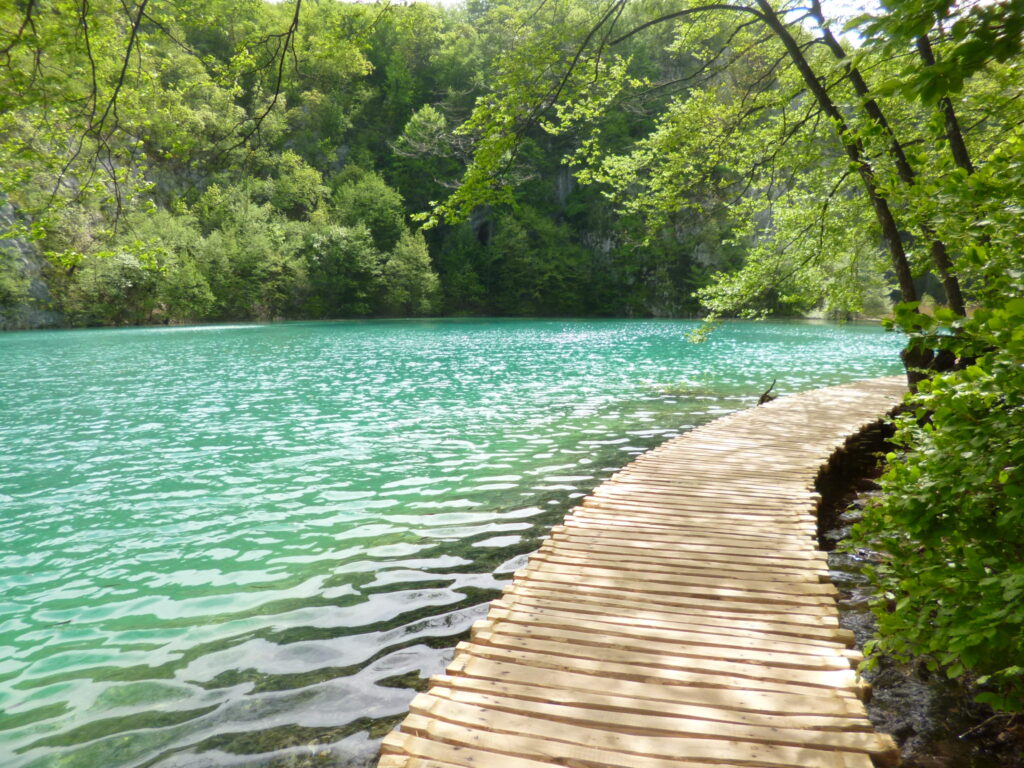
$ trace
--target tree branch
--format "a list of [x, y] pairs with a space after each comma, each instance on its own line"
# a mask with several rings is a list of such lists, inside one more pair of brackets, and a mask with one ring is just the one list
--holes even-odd
[[721, 10], [740, 12], [751, 14], [765, 22], [764, 16], [755, 9], [749, 7], [726, 4], [710, 4], [694, 8], [686, 9], [659, 17], [644, 23], [634, 28], [627, 33], [612, 41], [609, 45], [616, 45], [650, 27], [672, 20], [710, 11]]

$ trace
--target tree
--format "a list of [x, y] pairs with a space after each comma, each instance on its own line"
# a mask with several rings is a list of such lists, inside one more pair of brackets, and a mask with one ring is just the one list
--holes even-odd
[[389, 251], [396, 246], [405, 230], [405, 214], [401, 195], [387, 184], [379, 174], [352, 169], [335, 179], [335, 188], [331, 195], [331, 203], [334, 219], [343, 225], [350, 227], [362, 222], [369, 228], [376, 248], [381, 251]]
[[302, 249], [309, 275], [311, 292], [307, 310], [312, 316], [329, 318], [366, 316], [372, 312], [382, 273], [383, 256], [375, 246], [370, 232], [364, 224], [351, 227], [332, 226], [308, 234]]
[[421, 233], [403, 232], [389, 255], [385, 259], [381, 268], [381, 280], [382, 296], [379, 303], [379, 312], [394, 316], [418, 316], [431, 314], [436, 310], [439, 291], [438, 277], [433, 270], [425, 241]]
[[[956, 6], [943, 2], [894, 1], [888, 14], [861, 19], [871, 48], [886, 53], [917, 51], [917, 65], [904, 67], [884, 88], [931, 110], [930, 132], [948, 151], [932, 159], [935, 167], [930, 184], [911, 189], [906, 204], [929, 217], [942, 237], [961, 253], [956, 268], [978, 307], [969, 320], [940, 309], [929, 319], [900, 306], [894, 320], [920, 351], [959, 362], [954, 370], [922, 381], [908, 411], [897, 420], [896, 451], [889, 456], [881, 502], [869, 508], [854, 532], [853, 545], [881, 548], [891, 557], [872, 570], [880, 597], [873, 606], [879, 621], [878, 651], [921, 657], [932, 668], [974, 684], [978, 699], [1006, 712], [1024, 710], [1024, 613], [1019, 610], [1024, 577], [1020, 564], [1020, 521], [1024, 515], [1024, 368], [1024, 259], [1018, 234], [1024, 226], [1024, 137], [1015, 97], [1004, 95], [999, 84], [1020, 81], [1003, 62], [1021, 51], [1024, 14], [1017, 2]], [[981, 113], [984, 132], [962, 131], [960, 116]], [[990, 104], [978, 108], [969, 97], [976, 88]]]
[[13, 320], [18, 316], [18, 308], [29, 299], [29, 280], [22, 274], [18, 260], [18, 251], [0, 244], [0, 321]]
[[[8, 121], [0, 129], [9, 135], [0, 158], [47, 171], [48, 202], [15, 201], [32, 213], [51, 207], [55, 199], [77, 199], [88, 194], [100, 196], [119, 211], [129, 205], [144, 187], [139, 165], [152, 125], [152, 104], [161, 104], [172, 91], [160, 80], [168, 60], [181, 60], [183, 54], [213, 70], [223, 86], [244, 77], [267, 80], [267, 97], [250, 100], [240, 120], [218, 137], [219, 151], [227, 151], [258, 138], [265, 121], [277, 107], [300, 16], [302, 0], [294, 0], [286, 30], [257, 40], [239, 39], [218, 65], [204, 58], [189, 42], [190, 23], [229, 18], [236, 27], [253, 21], [252, 5], [229, 0], [213, 4], [191, 0], [171, 4], [161, 0], [135, 0], [127, 4], [108, 0], [26, 0], [0, 11], [0, 106]], [[17, 192], [26, 179], [19, 177], [11, 180], [10, 192]]]
[[268, 202], [253, 200], [253, 185], [244, 183], [226, 188], [214, 184], [205, 192], [194, 208], [199, 226], [205, 235], [196, 260], [216, 300], [212, 315], [216, 319], [247, 319], [272, 320], [296, 315], [307, 286], [307, 264], [301, 253], [304, 234], [302, 227], [289, 221]]
[[[896, 124], [867, 82], [858, 58], [872, 53], [869, 46], [851, 56], [831, 31], [819, 3], [802, 16], [764, 0], [719, 4], [694, 2], [666, 10], [660, 3], [611, 2], [588, 15], [568, 0], [538, 8], [542, 27], [503, 58], [495, 95], [479, 106], [464, 128], [477, 137], [476, 153], [459, 190], [437, 209], [436, 218], [460, 218], [477, 204], [510, 202], [510, 175], [532, 124], [556, 135], [590, 129], [571, 159], [583, 168], [583, 180], [607, 183], [625, 209], [639, 212], [656, 225], [693, 196], [694, 183], [712, 184], [718, 190], [740, 187], [741, 204], [731, 207], [737, 219], [745, 214], [753, 244], [772, 240], [790, 256], [795, 231], [774, 214], [802, 199], [805, 213], [788, 219], [804, 223], [803, 235], [812, 229], [811, 200], [823, 200], [815, 216], [820, 222], [854, 190], [845, 182], [851, 173], [860, 179], [861, 195], [889, 252], [889, 268], [906, 303], [918, 300], [913, 274], [924, 267], [915, 245], [923, 241], [931, 268], [942, 278], [950, 305], [961, 316], [967, 308], [952, 255], [935, 214], [917, 202], [931, 187], [933, 177], [913, 167], [905, 145], [920, 141], [921, 112], [905, 102], [891, 106], [907, 138], [899, 137]], [[666, 105], [652, 132], [625, 154], [610, 154], [601, 139], [603, 116], [651, 86], [633, 76], [626, 60], [610, 52], [649, 29], [676, 24], [680, 41], [704, 53], [698, 76], [685, 77], [690, 92]], [[817, 281], [828, 256], [819, 250], [764, 270], [764, 258], [747, 262], [756, 270], [744, 284], [761, 284], [770, 272], [779, 280], [799, 279], [805, 269], [804, 285]], [[703, 294], [717, 297], [718, 310], [739, 311], [751, 293], [738, 289], [744, 282], [722, 275], [729, 287]], [[956, 115], [948, 108], [944, 113], [949, 150], [963, 170], [966, 151], [961, 130], [948, 130]], [[832, 187], [819, 183], [801, 196], [792, 184], [807, 186], [814, 163], [831, 162]], [[910, 347], [907, 362], [912, 384], [929, 360]], [[861, 222], [860, 241], [847, 252], [867, 254], [871, 230]], [[809, 174], [778, 174], [781, 155]], [[842, 155], [823, 149], [828, 131]], [[743, 203], [753, 199], [771, 202], [758, 211]], [[871, 66], [893, 69], [889, 61], [878, 55]], [[934, 49], [918, 66], [935, 67]], [[848, 295], [845, 283], [826, 281]], [[855, 273], [873, 261], [860, 258]], [[699, 150], [694, 144], [698, 137], [707, 144]], [[817, 22], [807, 29], [800, 22]]]
[[119, 251], [108, 255], [88, 257], [81, 265], [76, 280], [71, 283], [63, 299], [63, 309], [76, 323], [84, 325], [116, 325], [139, 324], [149, 317], [156, 305], [157, 276], [153, 263], [137, 254], [126, 251]]

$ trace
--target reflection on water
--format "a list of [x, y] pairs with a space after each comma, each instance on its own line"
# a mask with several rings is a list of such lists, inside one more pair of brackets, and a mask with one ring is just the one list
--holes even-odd
[[466, 321], [336, 323], [24, 333], [0, 335], [0, 765], [69, 768], [369, 765], [380, 737], [401, 717], [417, 686], [444, 667], [455, 644], [567, 506], [636, 453], [698, 423], [750, 403], [776, 377], [781, 392], [897, 372], [899, 340], [871, 327], [730, 323], [700, 346], [683, 340], [692, 323], [672, 321]]

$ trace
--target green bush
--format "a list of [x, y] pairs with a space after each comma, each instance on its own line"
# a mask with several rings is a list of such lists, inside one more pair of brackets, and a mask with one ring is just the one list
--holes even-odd
[[269, 320], [294, 317], [299, 314], [302, 298], [308, 289], [306, 264], [300, 252], [308, 229], [306, 223], [289, 221], [269, 203], [256, 203], [244, 183], [223, 189], [215, 185], [207, 189], [194, 208], [199, 224], [208, 232], [197, 255], [196, 266], [207, 282], [215, 301], [212, 311], [213, 319], [230, 320], [238, 319]]
[[119, 251], [112, 253], [98, 253], [85, 258], [75, 272], [68, 285], [62, 309], [73, 325], [125, 325], [140, 324], [149, 320], [156, 305], [157, 267], [133, 252]]
[[310, 296], [305, 309], [306, 313], [316, 318], [333, 318], [366, 316], [373, 313], [376, 295], [379, 291], [384, 257], [375, 246], [369, 229], [361, 224], [352, 227], [330, 226], [308, 233], [301, 250], [309, 274]]
[[387, 184], [377, 173], [351, 169], [341, 174], [334, 180], [337, 186], [331, 197], [333, 219], [336, 223], [349, 227], [364, 225], [369, 229], [375, 247], [382, 253], [393, 249], [406, 229], [403, 201], [401, 195]]
[[183, 257], [167, 265], [161, 273], [157, 288], [157, 300], [168, 322], [180, 322], [200, 320], [206, 317], [214, 307], [215, 298], [205, 277], [191, 259]]
[[203, 252], [203, 240], [197, 220], [188, 213], [175, 214], [165, 209], [154, 208], [133, 213], [126, 218], [121, 245], [126, 250], [143, 253], [151, 267], [155, 266], [155, 304], [150, 319], [171, 323], [195, 321], [205, 319], [213, 309], [215, 300], [208, 281], [198, 266]]
[[883, 498], [854, 530], [853, 547], [869, 546], [889, 554], [886, 561], [872, 570], [880, 592], [875, 608], [880, 636], [874, 648], [900, 657], [919, 656], [954, 679], [968, 672], [982, 687], [978, 699], [1002, 710], [1024, 710], [1024, 299], [1013, 299], [993, 309], [980, 309], [970, 321], [957, 321], [947, 309], [937, 311], [938, 323], [926, 317], [916, 322], [923, 327], [913, 341], [946, 350], [973, 364], [921, 381], [918, 393], [910, 398], [910, 410], [897, 418], [896, 444], [906, 455], [890, 454], [888, 468], [882, 480]]

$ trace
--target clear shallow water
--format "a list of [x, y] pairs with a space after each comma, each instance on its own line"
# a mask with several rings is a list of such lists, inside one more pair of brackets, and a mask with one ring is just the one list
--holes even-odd
[[781, 393], [898, 372], [900, 339], [869, 326], [729, 323], [700, 346], [683, 340], [692, 323], [677, 321], [581, 321], [457, 320], [332, 323], [0, 334], [0, 765], [21, 768], [288, 766], [363, 766], [371, 764], [378, 740], [402, 715], [420, 680], [443, 669], [454, 645], [517, 566], [577, 498], [641, 450], [720, 414], [750, 404], [774, 377]]

